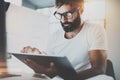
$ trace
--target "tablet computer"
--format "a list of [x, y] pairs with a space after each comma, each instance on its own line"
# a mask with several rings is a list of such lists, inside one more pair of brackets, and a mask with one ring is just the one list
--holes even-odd
[[44, 66], [49, 66], [50, 62], [53, 62], [60, 73], [59, 76], [66, 80], [78, 80], [76, 71], [75, 70], [69, 61], [67, 57], [63, 56], [54, 56], [40, 55], [37, 54], [37, 55], [26, 53], [28, 54], [22, 53], [11, 53], [11, 54], [27, 65], [24, 61], [24, 60], [28, 58], [29, 59], [30, 59], [41, 65], [42, 64]]

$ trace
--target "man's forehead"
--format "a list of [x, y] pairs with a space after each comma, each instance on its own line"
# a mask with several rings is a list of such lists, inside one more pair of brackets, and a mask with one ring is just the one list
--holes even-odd
[[57, 8], [57, 13], [62, 13], [67, 12], [73, 9], [73, 7], [69, 5], [63, 5], [59, 8]]

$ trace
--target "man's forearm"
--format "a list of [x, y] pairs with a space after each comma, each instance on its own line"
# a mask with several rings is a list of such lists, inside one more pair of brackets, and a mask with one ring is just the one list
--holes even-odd
[[99, 74], [104, 74], [106, 69], [106, 57], [107, 59], [106, 51], [104, 50], [91, 50], [93, 51], [89, 51], [89, 57], [91, 65], [91, 68], [83, 71], [78, 72], [77, 75], [78, 73], [78, 78], [81, 80], [82, 80], [95, 76]]
[[79, 80], [83, 80], [97, 75], [100, 74], [104, 74], [104, 71], [100, 69], [95, 69], [91, 68], [83, 71], [81, 71], [77, 73]]

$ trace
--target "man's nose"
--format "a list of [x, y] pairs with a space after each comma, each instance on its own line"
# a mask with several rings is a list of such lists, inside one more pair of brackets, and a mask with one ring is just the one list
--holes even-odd
[[63, 22], [64, 22], [68, 21], [67, 17], [63, 16], [61, 18], [62, 23]]

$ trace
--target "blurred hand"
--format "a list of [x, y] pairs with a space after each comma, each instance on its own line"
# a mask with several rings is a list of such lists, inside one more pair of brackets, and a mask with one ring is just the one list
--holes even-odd
[[53, 62], [51, 62], [49, 66], [40, 65], [38, 64], [34, 61], [30, 59], [26, 59], [24, 62], [36, 72], [36, 73], [45, 74], [50, 77], [52, 78], [53, 77], [57, 75], [58, 75], [58, 71]]
[[45, 54], [45, 52], [44, 51], [40, 51], [40, 50], [36, 48], [32, 48], [31, 46], [27, 46], [25, 47], [20, 51], [23, 53], [34, 53]]

